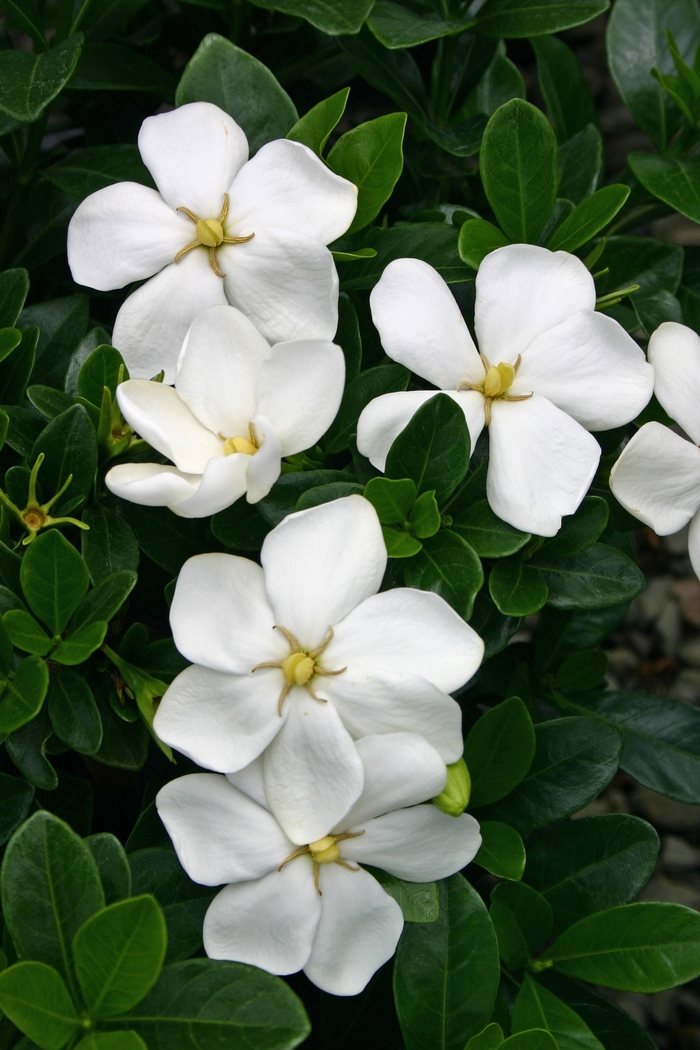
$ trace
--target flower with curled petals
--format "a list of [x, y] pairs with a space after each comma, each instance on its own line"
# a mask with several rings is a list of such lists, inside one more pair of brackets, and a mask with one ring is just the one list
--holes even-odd
[[151, 506], [166, 506], [182, 517], [204, 517], [225, 509], [245, 493], [250, 504], [264, 498], [281, 473], [281, 457], [295, 454], [315, 444], [335, 417], [342, 397], [345, 371], [344, 355], [337, 345], [319, 340], [288, 342], [271, 347], [248, 319], [232, 306], [213, 306], [202, 312], [190, 327], [180, 356], [174, 387], [139, 379], [125, 381], [116, 389], [119, 406], [130, 427], [175, 464], [119, 463], [104, 478], [110, 491], [130, 501]]
[[267, 806], [261, 761], [228, 778], [214, 774], [192, 774], [171, 781], [157, 793], [156, 805], [185, 870], [196, 883], [224, 887], [210, 905], [204, 921], [203, 941], [209, 957], [246, 962], [278, 975], [302, 970], [320, 988], [335, 995], [358, 995], [375, 971], [392, 956], [404, 925], [400, 907], [362, 866], [367, 863], [406, 881], [421, 882], [447, 877], [471, 862], [481, 843], [478, 823], [470, 816], [450, 817], [433, 806], [415, 804], [439, 792], [445, 784], [446, 769], [437, 752], [421, 737], [408, 733], [365, 736], [355, 744], [363, 769], [364, 789], [352, 808], [315, 840], [299, 845], [290, 840]]
[[283, 139], [269, 142], [249, 161], [246, 135], [231, 117], [211, 103], [196, 102], [145, 119], [137, 139], [141, 154], [158, 190], [127, 181], [108, 186], [87, 197], [76, 210], [68, 229], [68, 259], [75, 282], [102, 290], [120, 288], [134, 281], [149, 280], [129, 296], [120, 309], [114, 326], [113, 343], [122, 353], [132, 377], [148, 378], [164, 370], [166, 382], [173, 381], [181, 343], [195, 316], [208, 306], [230, 303], [249, 317], [269, 342], [313, 339], [332, 340], [337, 324], [338, 280], [332, 256], [325, 246], [347, 230], [356, 212], [357, 188], [332, 172], [303, 144]]
[[370, 734], [406, 731], [423, 735], [447, 763], [462, 755], [461, 710], [450, 694], [473, 676], [483, 658], [483, 641], [439, 595], [410, 588], [397, 588], [378, 594], [388, 560], [377, 513], [365, 498], [354, 495], [290, 515], [266, 536], [261, 552], [261, 566], [243, 557], [217, 553], [198, 555], [185, 563], [178, 579], [171, 610], [171, 625], [176, 646], [193, 664], [175, 679], [160, 703], [154, 723], [158, 737], [206, 768], [227, 774], [242, 769], [264, 751], [263, 768], [267, 802], [289, 839], [298, 845], [317, 841], [346, 813], [362, 791], [363, 771], [354, 740]]
[[[519, 243], [495, 250], [483, 259], [476, 278], [475, 328], [479, 347], [478, 352], [450, 290], [434, 268], [416, 259], [398, 259], [388, 265], [370, 297], [372, 315], [387, 354], [453, 398], [465, 413], [473, 448], [485, 424], [489, 429], [488, 501], [500, 518], [521, 530], [543, 536], [556, 535], [563, 515], [573, 514], [588, 490], [600, 459], [600, 447], [589, 431], [604, 431], [631, 421], [651, 398], [653, 375], [642, 351], [618, 323], [595, 310], [596, 294], [593, 279], [583, 263], [571, 254]], [[372, 401], [361, 413], [357, 433], [358, 449], [382, 470], [392, 442], [434, 390], [389, 393]]]

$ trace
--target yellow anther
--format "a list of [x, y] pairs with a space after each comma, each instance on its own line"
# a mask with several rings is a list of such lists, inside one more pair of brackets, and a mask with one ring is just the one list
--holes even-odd
[[195, 231], [200, 243], [208, 247], [217, 247], [223, 242], [224, 234], [222, 223], [216, 219], [211, 218], [197, 220]]
[[501, 377], [502, 387], [501, 393], [506, 392], [512, 384], [515, 378], [516, 372], [514, 366], [508, 363], [502, 362], [498, 364], [497, 369]]
[[309, 848], [313, 861], [318, 864], [327, 864], [334, 863], [339, 859], [341, 852], [334, 837], [329, 835], [310, 844]]
[[227, 456], [236, 453], [240, 453], [252, 456], [258, 451], [257, 447], [251, 441], [244, 437], [240, 436], [234, 436], [226, 439], [224, 443], [224, 454]]
[[241, 237], [235, 237], [227, 235], [223, 224], [227, 217], [229, 208], [229, 194], [224, 194], [222, 208], [218, 218], [202, 218], [185, 206], [179, 206], [177, 210], [183, 212], [195, 225], [196, 239], [183, 247], [174, 257], [175, 264], [179, 262], [182, 257], [195, 248], [204, 247], [209, 250], [209, 263], [216, 275], [222, 278], [226, 275], [220, 270], [215, 251], [223, 244], [239, 244], [247, 242], [254, 237], [254, 233]]
[[312, 676], [314, 672], [314, 660], [309, 656], [302, 652], [296, 652], [289, 655], [282, 663], [282, 670], [286, 681], [289, 686], [297, 685], [302, 686], [306, 684]]
[[490, 366], [487, 371], [483, 388], [485, 396], [490, 397], [496, 397], [503, 392], [502, 377], [498, 368], [494, 366]]

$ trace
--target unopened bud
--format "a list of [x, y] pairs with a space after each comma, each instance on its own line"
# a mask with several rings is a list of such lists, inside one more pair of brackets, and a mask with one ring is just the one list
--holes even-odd
[[465, 760], [461, 758], [456, 762], [447, 766], [447, 781], [444, 789], [439, 795], [431, 800], [443, 813], [456, 817], [462, 814], [468, 804], [471, 791], [471, 779]]

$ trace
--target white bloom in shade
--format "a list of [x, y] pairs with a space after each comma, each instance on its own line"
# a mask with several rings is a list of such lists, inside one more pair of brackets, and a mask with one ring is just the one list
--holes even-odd
[[664, 322], [650, 337], [648, 352], [655, 376], [654, 391], [661, 405], [689, 436], [690, 442], [657, 422], [647, 423], [632, 437], [614, 466], [610, 478], [610, 487], [621, 505], [660, 535], [673, 534], [691, 522], [689, 533], [689, 555], [696, 574], [700, 576], [700, 443], [700, 337], [690, 328], [676, 322]]
[[231, 306], [214, 306], [201, 313], [190, 328], [181, 352], [174, 388], [142, 379], [128, 380], [116, 389], [120, 409], [132, 428], [176, 466], [145, 463], [124, 463], [111, 468], [105, 479], [109, 490], [122, 498], [150, 506], [169, 506], [176, 514], [187, 517], [209, 516], [227, 507], [245, 493], [252, 504], [263, 498], [280, 475], [281, 457], [294, 454], [315, 444], [335, 417], [342, 397], [345, 372], [344, 355], [336, 344], [315, 340], [281, 343], [271, 348], [248, 318]]
[[205, 950], [211, 958], [241, 961], [281, 975], [302, 969], [317, 986], [337, 996], [360, 993], [374, 972], [393, 955], [404, 923], [400, 907], [360, 865], [369, 864], [407, 881], [430, 881], [454, 874], [473, 859], [481, 843], [478, 823], [470, 816], [450, 817], [431, 805], [415, 805], [441, 790], [446, 778], [444, 762], [427, 742], [413, 733], [363, 737], [356, 746], [364, 773], [364, 788], [353, 808], [316, 840], [300, 845], [290, 840], [266, 805], [259, 762], [241, 773], [235, 787], [227, 778], [213, 774], [193, 774], [173, 780], [160, 790], [155, 803], [185, 870], [194, 881], [211, 886], [226, 884], [205, 913], [203, 935]]
[[75, 282], [102, 290], [120, 288], [134, 281], [152, 279], [129, 296], [117, 315], [112, 342], [121, 351], [132, 376], [148, 378], [164, 369], [166, 381], [171, 383], [184, 335], [197, 314], [208, 306], [229, 303], [248, 315], [269, 341], [332, 339], [337, 325], [338, 279], [331, 254], [325, 246], [347, 231], [357, 209], [357, 187], [331, 172], [305, 145], [284, 139], [265, 144], [249, 162], [246, 135], [230, 116], [211, 103], [197, 102], [145, 119], [138, 137], [139, 151], [159, 191], [129, 181], [105, 187], [85, 199], [74, 214], [68, 230], [68, 259]]
[[[475, 324], [479, 353], [449, 288], [434, 269], [418, 259], [398, 259], [388, 265], [370, 297], [372, 315], [387, 354], [453, 398], [463, 409], [474, 445], [485, 424], [489, 426], [491, 444], [486, 493], [493, 510], [513, 527], [542, 536], [556, 535], [563, 515], [572, 514], [581, 502], [597, 469], [601, 448], [589, 432], [615, 428], [633, 419], [651, 398], [653, 375], [642, 351], [617, 322], [595, 310], [596, 294], [593, 279], [583, 263], [572, 255], [520, 243], [498, 249], [485, 257], [476, 276]], [[386, 394], [369, 403], [360, 417], [357, 434], [358, 449], [382, 470], [392, 442], [434, 391], [409, 391]]]
[[262, 567], [248, 559], [226, 554], [204, 554], [186, 561], [178, 579], [171, 610], [171, 624], [177, 649], [194, 664], [175, 678], [159, 705], [154, 724], [159, 737], [203, 767], [227, 774], [242, 769], [262, 753], [266, 795], [271, 809], [289, 838], [297, 844], [316, 841], [345, 814], [363, 790], [363, 771], [354, 740], [370, 734], [404, 731], [422, 734], [447, 763], [462, 755], [461, 711], [449, 694], [473, 676], [483, 658], [483, 641], [437, 594], [404, 587], [378, 593], [388, 560], [376, 510], [362, 496], [351, 496], [291, 515], [267, 535], [261, 551]]

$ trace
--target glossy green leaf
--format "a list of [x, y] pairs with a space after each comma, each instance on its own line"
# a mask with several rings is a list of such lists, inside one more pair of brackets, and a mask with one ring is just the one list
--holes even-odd
[[43, 21], [35, 0], [4, 0], [3, 7], [12, 24], [26, 32], [32, 39], [40, 51], [47, 50], [47, 44], [43, 32]]
[[18, 330], [14, 328], [0, 328], [0, 362], [8, 357], [12, 352], [20, 343], [22, 339], [22, 333]]
[[535, 756], [535, 734], [531, 719], [525, 704], [517, 697], [510, 697], [480, 717], [470, 731], [465, 741], [464, 756], [472, 781], [470, 807], [474, 808], [495, 802], [507, 795], [526, 776]]
[[336, 173], [354, 184], [358, 191], [358, 202], [357, 211], [347, 233], [352, 233], [367, 226], [377, 215], [384, 203], [388, 200], [403, 170], [403, 140], [407, 117], [405, 113], [393, 113], [366, 122], [347, 132], [334, 145], [327, 157], [328, 166]]
[[[34, 382], [46, 383], [61, 388], [66, 367], [73, 353], [88, 331], [89, 323], [89, 303], [86, 295], [77, 294], [53, 300], [45, 301], [25, 308], [20, 319], [20, 326], [37, 326], [41, 333], [37, 348], [36, 362], [33, 377]], [[65, 230], [62, 234], [63, 247], [65, 243]]]
[[488, 117], [492, 116], [500, 106], [513, 99], [526, 97], [525, 85], [519, 69], [506, 57], [504, 45], [500, 43], [486, 71], [474, 88], [460, 111], [462, 114], [473, 113]]
[[341, 451], [347, 447], [348, 443], [356, 431], [358, 418], [366, 405], [375, 398], [383, 394], [406, 389], [410, 378], [410, 372], [402, 366], [394, 364], [372, 368], [361, 373], [346, 387], [338, 413], [327, 433], [325, 442], [326, 452], [333, 453]]
[[0, 110], [17, 120], [27, 122], [36, 120], [49, 103], [58, 95], [71, 78], [79, 57], [83, 41], [82, 34], [76, 34], [47, 51], [34, 53], [18, 49], [3, 50], [0, 54]]
[[530, 534], [521, 532], [497, 517], [486, 500], [479, 500], [457, 515], [451, 527], [466, 540], [481, 558], [498, 558], [505, 557], [518, 551], [530, 540]]
[[76, 990], [70, 946], [74, 935], [82, 924], [104, 905], [104, 896], [97, 868], [88, 847], [62, 820], [42, 810], [26, 821], [9, 842], [0, 874], [3, 913], [19, 957], [41, 960], [54, 966], [66, 981], [72, 993]]
[[111, 41], [110, 43], [89, 43], [83, 49], [70, 84], [71, 90], [93, 91], [133, 91], [147, 93], [170, 102], [174, 97], [175, 83], [170, 75], [158, 64], [139, 52]]
[[412, 558], [422, 550], [422, 542], [409, 533], [390, 526], [382, 526], [382, 532], [387, 552], [388, 558]]
[[437, 920], [439, 915], [440, 903], [438, 884], [433, 882], [429, 883], [418, 883], [406, 882], [378, 869], [370, 868], [371, 873], [381, 885], [386, 892], [397, 901], [401, 908], [406, 922], [431, 923]]
[[131, 895], [131, 872], [128, 859], [123, 847], [117, 838], [110, 833], [102, 832], [90, 836], [85, 839], [97, 865], [105, 896], [106, 905], [110, 905]]
[[363, 27], [356, 35], [340, 37], [337, 42], [351, 61], [356, 71], [370, 84], [391, 99], [399, 109], [404, 110], [420, 125], [424, 123], [429, 105], [423, 78], [417, 64], [406, 49], [388, 50], [379, 43], [367, 27]]
[[268, 68], [250, 54], [216, 33], [209, 33], [204, 38], [184, 70], [176, 92], [176, 106], [196, 101], [211, 102], [228, 113], [241, 126], [247, 137], [252, 155], [267, 141], [284, 137], [299, 118], [294, 104]]
[[510, 243], [507, 237], [493, 224], [481, 219], [473, 219], [466, 222], [461, 226], [459, 234], [458, 248], [461, 260], [476, 271], [485, 257], [491, 252]]
[[525, 1032], [521, 1032], [511, 1036], [502, 1043], [500, 1050], [559, 1050], [557, 1044], [552, 1036], [546, 1031], [542, 1029], [533, 1029]]
[[549, 557], [562, 557], [578, 554], [593, 544], [600, 536], [607, 526], [609, 515], [608, 505], [603, 498], [592, 496], [587, 496], [573, 515], [563, 516], [561, 528], [556, 536], [545, 541], [541, 549]]
[[405, 523], [416, 498], [417, 490], [414, 481], [407, 479], [393, 479], [381, 477], [371, 478], [365, 487], [364, 495], [373, 505], [382, 524], [391, 525], [401, 525]]
[[64, 392], [42, 384], [35, 384], [26, 388], [26, 395], [31, 404], [48, 419], [53, 419], [67, 409], [71, 407], [74, 402], [72, 397]]
[[570, 821], [539, 833], [529, 840], [525, 881], [539, 891], [551, 904], [555, 919], [554, 933], [558, 933], [572, 923], [589, 914], [625, 903], [634, 899], [653, 873], [659, 849], [658, 835], [650, 825], [636, 817], [619, 814], [609, 814]]
[[506, 881], [497, 885], [491, 892], [490, 916], [497, 936], [500, 954], [509, 970], [521, 969], [550, 935], [553, 924], [552, 908], [543, 896], [526, 884], [520, 882]]
[[387, 476], [397, 479], [410, 478], [415, 482], [418, 494], [431, 489], [434, 493], [439, 503], [450, 495], [464, 476], [468, 468], [470, 451], [470, 438], [464, 415], [460, 407], [448, 395], [439, 393], [422, 405], [394, 441], [387, 456], [385, 471]]
[[162, 911], [153, 896], [145, 895], [117, 902], [94, 915], [83, 924], [73, 939], [73, 952], [76, 974], [84, 1001], [91, 1016], [97, 1018], [113, 1017], [132, 1009], [154, 985], [162, 968], [166, 947], [166, 926]]
[[[669, 292], [661, 291], [641, 298], [636, 295], [630, 296], [630, 302], [642, 328], [649, 337], [658, 326], [666, 321], [673, 321], [677, 323], [682, 323], [684, 319], [682, 306], [679, 300]], [[640, 422], [647, 414], [660, 409], [652, 401], [638, 418]], [[642, 421], [647, 422], [646, 417]]]
[[444, 529], [423, 541], [422, 548], [405, 568], [407, 585], [437, 593], [465, 619], [469, 619], [472, 613], [475, 597], [483, 585], [484, 576], [480, 560], [467, 542], [456, 533]]
[[88, 568], [93, 584], [97, 585], [115, 573], [124, 570], [136, 571], [139, 563], [139, 548], [132, 531], [125, 520], [113, 510], [100, 504], [91, 504], [86, 507], [81, 516], [84, 523], [89, 526], [89, 530], [81, 531], [81, 551]]
[[537, 36], [561, 31], [590, 21], [609, 7], [609, 0], [539, 0], [535, 5], [529, 0], [488, 0], [479, 10], [477, 20], [478, 31], [492, 36], [512, 38]]
[[77, 393], [80, 398], [90, 404], [99, 412], [102, 403], [104, 388], [108, 387], [111, 393], [115, 393], [121, 374], [121, 381], [129, 379], [129, 373], [125, 365], [122, 355], [112, 346], [105, 344], [97, 347], [85, 361], [79, 371], [77, 383]]
[[479, 1033], [471, 1038], [466, 1045], [465, 1050], [498, 1050], [504, 1041], [503, 1032], [499, 1024], [495, 1023], [491, 1023]]
[[539, 85], [548, 108], [559, 143], [565, 142], [581, 131], [590, 123], [595, 123], [597, 119], [596, 110], [576, 55], [562, 40], [554, 36], [542, 35], [532, 39], [532, 46], [535, 52]]
[[530, 977], [526, 975], [514, 1004], [512, 1018], [512, 1032], [521, 1032], [529, 1029], [540, 1028], [549, 1032], [555, 1040], [559, 1050], [604, 1050], [603, 1046], [578, 1014], [545, 988], [540, 986]]
[[547, 243], [547, 247], [552, 251], [560, 250], [572, 252], [586, 243], [609, 224], [627, 200], [630, 192], [629, 187], [622, 185], [610, 185], [598, 190], [579, 204], [557, 229]]
[[608, 656], [600, 650], [584, 650], [568, 655], [557, 671], [553, 681], [553, 687], [558, 690], [570, 690], [583, 691], [598, 687], [608, 672]]
[[308, 489], [304, 491], [297, 502], [295, 510], [302, 510], [351, 495], [362, 495], [364, 490], [362, 485], [355, 482], [334, 482], [329, 484]]
[[0, 972], [0, 1008], [16, 1026], [43, 1050], [60, 1050], [81, 1026], [80, 1021], [65, 983], [54, 968], [39, 961], [23, 961]]
[[141, 159], [136, 145], [118, 143], [107, 146], [96, 146], [77, 151], [43, 170], [42, 176], [75, 200], [81, 201], [97, 190], [121, 181], [130, 181], [140, 183], [148, 186], [152, 185], [152, 179]]
[[45, 655], [55, 646], [52, 639], [29, 613], [21, 609], [7, 611], [3, 617], [3, 623], [14, 646], [26, 652], [41, 656]]
[[109, 625], [104, 621], [96, 621], [85, 625], [72, 632], [57, 646], [52, 655], [52, 659], [58, 663], [68, 666], [74, 666], [82, 663], [103, 644]]
[[379, 0], [373, 7], [367, 25], [381, 44], [389, 49], [408, 48], [436, 39], [461, 33], [474, 24], [474, 20], [447, 20], [432, 12], [427, 15], [421, 15], [396, 3]]
[[330, 135], [342, 117], [347, 104], [350, 88], [344, 88], [328, 98], [323, 100], [314, 106], [301, 118], [292, 127], [287, 134], [286, 138], [303, 143], [319, 156], [321, 156]]
[[322, 32], [332, 36], [357, 33], [365, 21], [373, 6], [373, 0], [254, 0], [255, 6], [282, 12], [287, 15], [298, 16], [305, 19]]
[[607, 987], [638, 992], [657, 992], [689, 981], [700, 975], [700, 914], [690, 908], [670, 903], [642, 902], [624, 905], [591, 915], [570, 926], [536, 963], [537, 968], [553, 964], [559, 972]]
[[550, 124], [539, 110], [521, 99], [513, 99], [497, 110], [490, 120], [485, 131], [480, 154], [480, 169], [486, 195], [502, 229], [512, 241], [536, 243], [554, 204], [557, 190], [557, 147], [556, 138]]
[[415, 536], [422, 540], [427, 539], [435, 535], [441, 527], [441, 516], [434, 492], [428, 491], [422, 493], [415, 502], [410, 515], [410, 527]]
[[339, 267], [342, 288], [347, 291], [373, 288], [390, 262], [398, 258], [419, 258], [433, 266], [448, 284], [474, 280], [474, 273], [460, 258], [457, 247], [459, 232], [455, 227], [445, 223], [412, 223], [391, 227], [387, 229], [373, 228], [363, 236], [364, 244], [377, 252], [376, 257]]
[[6, 360], [0, 363], [0, 400], [3, 405], [15, 405], [21, 402], [35, 362], [36, 350], [39, 339], [39, 329], [33, 326], [23, 329], [21, 343]]
[[479, 824], [483, 842], [473, 861], [497, 877], [517, 882], [522, 878], [526, 860], [525, 848], [521, 837], [515, 829], [506, 824], [494, 821], [484, 821]]
[[549, 590], [548, 603], [560, 609], [598, 609], [628, 601], [637, 596], [644, 589], [646, 581], [641, 571], [622, 551], [607, 545], [596, 543], [578, 554], [559, 558], [553, 557], [545, 550], [537, 552], [528, 564], [539, 571]]
[[491, 569], [489, 576], [489, 592], [497, 608], [505, 615], [522, 617], [537, 612], [548, 600], [548, 589], [546, 583], [529, 564], [516, 558], [508, 558], [496, 562]]
[[396, 1008], [407, 1050], [463, 1050], [465, 1042], [489, 1021], [498, 987], [499, 969], [496, 937], [483, 901], [459, 873], [440, 883], [440, 915], [436, 922], [428, 924], [410, 924], [405, 927], [397, 951], [394, 966], [394, 992]]
[[594, 718], [573, 717], [545, 722], [535, 726], [536, 747], [534, 758], [527, 774], [509, 795], [479, 811], [479, 819], [498, 820], [508, 823], [524, 835], [561, 820], [581, 809], [595, 798], [610, 781], [618, 768], [622, 746], [622, 734], [614, 727]]
[[141, 549], [148, 557], [172, 576], [177, 575], [183, 563], [190, 557], [211, 550], [212, 541], [207, 526], [201, 520], [185, 519], [174, 515], [166, 507], [158, 508], [147, 507], [119, 500], [119, 513], [127, 522]]
[[104, 579], [88, 593], [76, 610], [73, 616], [71, 626], [71, 632], [96, 621], [110, 621], [118, 612], [135, 586], [137, 579], [136, 573], [126, 568], [110, 575]]
[[618, 1050], [623, 1047], [627, 1050], [656, 1050], [656, 1045], [645, 1030], [625, 1011], [616, 1005], [607, 997], [601, 995], [588, 986], [549, 969], [537, 976], [537, 984], [547, 988], [568, 1005], [581, 1017], [607, 1050]]
[[597, 280], [597, 294], [604, 295], [633, 284], [640, 284], [640, 290], [636, 295], [642, 296], [665, 290], [675, 294], [680, 282], [683, 264], [683, 251], [679, 246], [661, 242], [653, 238], [630, 236], [608, 237], [601, 263], [609, 270]]
[[56, 515], [63, 505], [80, 497], [87, 497], [94, 483], [97, 466], [97, 446], [96, 435], [85, 408], [81, 405], [74, 405], [51, 421], [40, 434], [33, 446], [30, 458], [33, 463], [42, 451], [45, 457], [40, 474], [42, 489], [52, 495], [58, 492], [72, 474], [72, 480], [52, 510]]
[[119, 1030], [111, 1032], [95, 1032], [88, 1035], [76, 1045], [75, 1050], [148, 1050], [146, 1044], [136, 1032], [131, 1030]]
[[[5, 741], [7, 753], [18, 770], [31, 784], [40, 789], [52, 792], [58, 787], [58, 775], [46, 755], [47, 746], [52, 736], [52, 728], [45, 710], [39, 710], [38, 714], [12, 733]], [[44, 661], [36, 657], [30, 657], [29, 660], [36, 661], [45, 667]], [[44, 687], [48, 688], [48, 673]]]
[[6, 694], [0, 701], [0, 734], [13, 733], [36, 716], [42, 707], [49, 686], [49, 673], [45, 662], [40, 656], [32, 655], [22, 661], [8, 684]]
[[0, 676], [7, 677], [14, 666], [14, 657], [11, 639], [0, 617]]
[[695, 222], [700, 222], [700, 161], [696, 158], [672, 158], [650, 153], [631, 153], [628, 158], [629, 166], [641, 184], [652, 194]]
[[486, 116], [480, 112], [463, 121], [448, 128], [439, 128], [429, 123], [425, 127], [426, 134], [443, 149], [454, 156], [465, 157], [472, 156], [479, 151], [487, 121]]
[[0, 845], [5, 843], [15, 829], [25, 818], [34, 797], [34, 787], [21, 778], [4, 773], [0, 773]]
[[356, 308], [348, 295], [343, 293], [339, 296], [338, 309], [338, 327], [334, 341], [341, 346], [345, 359], [346, 377], [345, 381], [347, 386], [360, 372], [362, 359], [362, 342]]
[[54, 635], [59, 635], [65, 628], [73, 613], [87, 592], [89, 581], [87, 569], [80, 555], [61, 533], [53, 529], [39, 535], [28, 548], [22, 561], [20, 576], [23, 593], [31, 609], [49, 628]]
[[[202, 927], [205, 914], [217, 890], [194, 883], [183, 870], [173, 849], [160, 846], [150, 846], [130, 852], [128, 860], [131, 869], [134, 894], [150, 893], [156, 898], [163, 911], [167, 929], [167, 940], [166, 963], [176, 962], [187, 958], [202, 948]], [[165, 830], [156, 816], [160, 831]], [[165, 838], [170, 846], [166, 833]]]
[[48, 699], [48, 711], [52, 726], [57, 736], [77, 752], [88, 755], [94, 755], [101, 746], [103, 732], [98, 710], [89, 683], [82, 675], [62, 668], [52, 679]]
[[20, 315], [29, 290], [29, 275], [25, 269], [18, 268], [6, 270], [0, 273], [0, 327], [13, 327]]
[[576, 204], [580, 203], [597, 188], [602, 173], [603, 163], [603, 146], [601, 134], [595, 125], [590, 124], [558, 147], [558, 195]]

